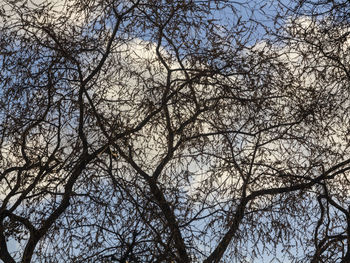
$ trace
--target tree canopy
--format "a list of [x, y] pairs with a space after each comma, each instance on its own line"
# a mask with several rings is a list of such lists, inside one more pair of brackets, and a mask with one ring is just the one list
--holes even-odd
[[55, 262], [206, 262], [262, 262], [268, 258], [277, 262], [350, 262], [350, 102], [349, 98], [350, 74], [350, 15], [348, 1], [243, 1], [151, 0], [17, 1], [3, 0], [0, 4], [0, 258], [4, 263]]

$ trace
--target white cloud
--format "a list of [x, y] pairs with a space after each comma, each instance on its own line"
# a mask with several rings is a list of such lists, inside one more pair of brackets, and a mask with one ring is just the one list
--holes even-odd
[[85, 17], [83, 12], [76, 13], [76, 9], [72, 12], [69, 5], [69, 1], [61, 0], [20, 0], [16, 1], [12, 0], [0, 0], [0, 10], [3, 10], [3, 13], [0, 17], [0, 26], [7, 23], [13, 23], [27, 17], [30, 13], [31, 20], [35, 19], [36, 23], [50, 23], [54, 22], [59, 19], [65, 19], [69, 24], [73, 24], [78, 25], [84, 22]]

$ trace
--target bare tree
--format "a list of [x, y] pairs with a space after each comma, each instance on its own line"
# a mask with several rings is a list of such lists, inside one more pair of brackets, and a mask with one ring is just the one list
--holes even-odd
[[[268, 255], [280, 258], [284, 255], [297, 262], [300, 256], [293, 245], [299, 244], [303, 258], [317, 262], [345, 262], [349, 252], [344, 242], [348, 239], [347, 174], [350, 167], [348, 133], [349, 120], [346, 61], [348, 53], [338, 54], [341, 43], [330, 51], [327, 46], [334, 31], [329, 29], [329, 35], [323, 33], [322, 21], [299, 16], [302, 5], [292, 9], [281, 9], [275, 15], [275, 28], [267, 28], [263, 16], [265, 5], [251, 7], [249, 3], [226, 1], [161, 1], [140, 0], [136, 1], [71, 1], [54, 3], [48, 2], [4, 1], [0, 14], [1, 79], [0, 104], [1, 157], [0, 260], [9, 262], [249, 262]], [[263, 27], [270, 34], [264, 39], [259, 35]], [[335, 232], [337, 226], [346, 228], [344, 233]], [[297, 15], [278, 19], [292, 11]]]
[[310, 154], [317, 157], [321, 173], [331, 170], [331, 174], [322, 178], [316, 185], [308, 190], [308, 204], [303, 213], [308, 215], [308, 222], [300, 225], [310, 234], [304, 236], [300, 242], [305, 250], [303, 260], [309, 260], [313, 262], [349, 262], [350, 258], [349, 240], [349, 202], [348, 198], [349, 188], [348, 174], [349, 152], [349, 92], [348, 88], [349, 76], [348, 62], [349, 58], [349, 15], [347, 11], [348, 3], [344, 1], [302, 1], [288, 5], [281, 0], [279, 4], [286, 16], [275, 20], [275, 31], [271, 30], [274, 41], [280, 43], [280, 49], [289, 63], [295, 70], [294, 76], [303, 80], [301, 89], [297, 88], [303, 101], [303, 110], [311, 113], [309, 120], [312, 124], [309, 134], [308, 144], [317, 146], [317, 150]]

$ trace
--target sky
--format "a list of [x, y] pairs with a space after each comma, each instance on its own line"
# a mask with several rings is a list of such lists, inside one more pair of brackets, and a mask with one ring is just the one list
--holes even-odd
[[[142, 58], [142, 56], [150, 56], [146, 53], [148, 52], [142, 52], [142, 44], [136, 42], [135, 45], [139, 47], [139, 50], [136, 46], [134, 49], [138, 56]], [[263, 258], [261, 262], [273, 262], [270, 257], [267, 256]], [[62, 11], [61, 10], [60, 3], [58, 0], [55, 10], [58, 12]], [[228, 16], [226, 12], [225, 11], [221, 11], [224, 13], [218, 13], [217, 15], [221, 18], [225, 16]], [[261, 28], [257, 31], [257, 34], [259, 37], [264, 34]], [[12, 247], [15, 247], [15, 242], [11, 241], [9, 242], [9, 246], [12, 250]], [[255, 16], [258, 20], [260, 18], [259, 14], [255, 14]], [[245, 16], [249, 16], [251, 14], [244, 14], [243, 12], [243, 19]], [[227, 17], [225, 21], [229, 21], [231, 17]], [[284, 263], [285, 263], [288, 262], [283, 260]], [[38, 3], [39, 3], [39, 1], [35, 2]], [[271, 22], [267, 22], [265, 23], [269, 23]]]

